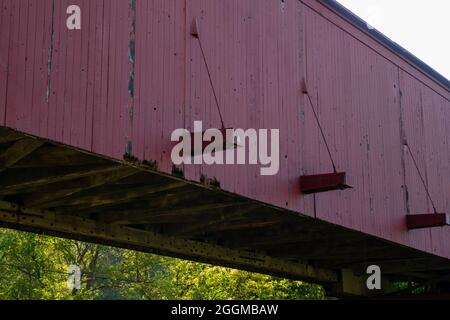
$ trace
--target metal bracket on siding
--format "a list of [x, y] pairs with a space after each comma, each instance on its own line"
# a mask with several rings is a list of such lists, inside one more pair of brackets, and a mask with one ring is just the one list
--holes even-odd
[[[237, 143], [234, 141], [234, 137], [228, 137], [227, 132], [228, 129], [221, 129], [220, 131], [222, 135], [223, 143], [221, 147], [222, 148], [217, 148], [215, 151], [217, 152], [229, 150], [238, 148], [239, 146], [240, 141], [239, 137], [236, 139]], [[202, 138], [202, 143], [201, 150], [195, 148], [195, 142], [196, 136], [200, 134], [204, 136], [205, 132], [199, 133], [201, 132], [197, 132], [193, 133], [189, 133], [191, 134], [191, 145], [192, 155], [193, 157], [202, 154], [206, 153], [205, 152], [206, 147], [210, 145], [213, 142], [207, 141], [203, 141], [203, 139]], [[232, 130], [234, 129], [230, 129], [228, 130]], [[229, 138], [231, 138], [231, 142], [230, 140]]]
[[331, 191], [338, 190], [342, 190], [351, 189], [352, 187], [346, 184], [346, 172], [337, 172], [336, 166], [329, 146], [323, 129], [321, 124], [317, 113], [312, 100], [309, 93], [305, 80], [303, 78], [301, 90], [303, 94], [307, 96], [312, 110], [327, 150], [333, 169], [333, 173], [314, 175], [301, 176], [300, 181], [300, 187], [301, 191], [305, 194], [311, 194]]
[[[214, 85], [212, 77], [210, 68], [208, 64], [199, 31], [199, 27], [198, 22], [195, 17], [192, 22], [190, 32], [191, 36], [198, 40], [199, 47], [201, 51], [203, 60], [207, 71], [208, 76], [213, 93], [217, 109], [220, 119], [222, 127], [221, 130], [223, 142], [223, 150], [215, 150], [218, 151], [224, 151], [228, 149], [234, 149], [239, 146], [234, 142], [234, 137], [232, 141], [228, 141], [227, 136], [227, 130], [225, 126], [224, 121], [216, 91]], [[200, 133], [191, 133], [192, 153], [192, 157], [200, 153], [203, 154], [205, 149], [211, 142], [202, 142], [202, 150], [195, 150], [194, 145], [195, 137]], [[203, 131], [202, 136], [203, 138], [204, 133]]]
[[190, 31], [191, 35], [195, 38], [199, 38], [199, 30], [198, 23], [197, 19], [194, 18], [191, 25], [191, 29]]
[[433, 213], [413, 215], [407, 215], [406, 218], [407, 227], [409, 230], [429, 228], [448, 226], [450, 225], [450, 216], [444, 213], [438, 213], [437, 209], [427, 185], [427, 184], [417, 162], [413, 152], [406, 140], [404, 143], [404, 145], [408, 150], [414, 165], [418, 173], [420, 179], [422, 183], [427, 196], [432, 205], [434, 211]]
[[323, 174], [317, 175], [312, 175], [302, 176], [300, 179], [300, 188], [303, 194], [311, 194], [331, 191], [338, 190], [344, 190], [352, 188], [346, 184], [346, 175], [345, 171], [340, 173]]
[[433, 214], [428, 214], [408, 215], [406, 220], [408, 229], [411, 230], [417, 229], [432, 228], [437, 227], [450, 226], [450, 215], [443, 213], [437, 213]]

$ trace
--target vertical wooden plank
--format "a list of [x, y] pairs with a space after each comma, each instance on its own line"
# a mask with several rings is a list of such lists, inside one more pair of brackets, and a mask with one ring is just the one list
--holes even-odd
[[[425, 155], [424, 151], [426, 150], [425, 139], [423, 111], [423, 90], [422, 86], [407, 74], [401, 71], [400, 76], [401, 81], [400, 83], [402, 94], [401, 106], [402, 108], [402, 123], [404, 134], [404, 138], [408, 144], [419, 167], [420, 173], [425, 176], [426, 172]], [[422, 214], [428, 212], [430, 208], [426, 193], [408, 148], [403, 147], [405, 185], [407, 214]], [[430, 229], [425, 230], [418, 230], [408, 234], [408, 240], [411, 245], [416, 247], [420, 247], [427, 251], [432, 249]]]
[[[227, 64], [234, 65], [234, 69], [239, 74], [236, 85], [240, 103], [239, 105], [230, 104], [230, 108], [225, 109], [225, 116], [234, 115], [232, 124], [237, 123], [237, 127], [245, 130], [252, 129], [259, 129], [259, 125], [262, 121], [261, 113], [255, 113], [256, 109], [257, 97], [259, 93], [255, 86], [255, 73], [257, 69], [256, 65], [261, 54], [255, 44], [260, 31], [256, 22], [258, 18], [259, 11], [254, 1], [249, 1], [243, 2], [235, 1], [235, 7], [233, 13], [237, 18], [237, 30], [236, 35], [239, 40], [237, 41], [239, 50], [236, 57], [242, 57], [234, 60], [227, 60]], [[259, 166], [251, 165], [247, 165], [244, 167], [238, 168], [241, 179], [236, 184], [236, 191], [257, 198], [264, 197], [267, 191], [265, 180], [259, 173]], [[259, 177], [260, 184], [255, 181]], [[232, 167], [226, 168], [231, 171]], [[247, 163], [248, 161], [248, 152], [247, 154]], [[247, 141], [247, 149], [249, 147]]]
[[49, 62], [53, 56], [54, 46], [54, 0], [45, 0], [44, 5], [40, 5], [39, 8], [38, 19], [36, 33], [37, 40], [36, 41], [37, 48], [36, 53], [36, 60], [33, 91], [33, 110], [31, 118], [36, 128], [36, 134], [42, 136], [48, 137], [49, 103], [53, 93], [53, 88], [48, 86], [49, 78], [51, 75], [51, 70], [52, 66]]
[[96, 6], [95, 27], [95, 37], [96, 49], [93, 57], [94, 59], [95, 70], [94, 77], [94, 89], [93, 102], [92, 119], [89, 131], [91, 136], [90, 149], [93, 150], [101, 132], [100, 123], [99, 124], [101, 114], [104, 110], [104, 97], [106, 90], [104, 83], [105, 75], [106, 71], [105, 67], [106, 63], [105, 46], [108, 42], [109, 36], [105, 26], [107, 21], [104, 14], [105, 12], [105, 0], [99, 0], [95, 2]]
[[98, 84], [98, 79], [97, 75], [99, 64], [97, 64], [98, 51], [100, 50], [101, 41], [99, 38], [99, 32], [98, 27], [101, 22], [97, 20], [99, 13], [99, 5], [102, 2], [97, 0], [95, 1], [88, 1], [89, 9], [89, 16], [86, 18], [89, 19], [89, 26], [87, 34], [87, 45], [85, 61], [85, 67], [86, 81], [84, 86], [86, 101], [85, 99], [84, 131], [81, 143], [86, 150], [91, 150], [92, 146], [93, 115], [96, 105], [95, 100], [97, 84]]
[[145, 137], [143, 124], [145, 119], [142, 112], [142, 107], [144, 96], [144, 94], [149, 91], [144, 87], [144, 83], [143, 79], [148, 72], [144, 68], [144, 66], [149, 65], [145, 63], [150, 53], [145, 53], [145, 48], [147, 44], [146, 38], [148, 33], [146, 27], [147, 21], [152, 19], [147, 19], [147, 7], [150, 3], [146, 1], [136, 1], [136, 62], [135, 69], [136, 67], [135, 80], [135, 98], [132, 122], [132, 150], [133, 155], [140, 159], [143, 159], [144, 145], [144, 139]]
[[121, 117], [125, 108], [123, 97], [124, 97], [124, 91], [126, 94], [128, 75], [124, 75], [124, 65], [128, 65], [128, 60], [126, 56], [129, 43], [127, 41], [129, 34], [125, 35], [123, 34], [128, 32], [128, 24], [126, 24], [126, 19], [128, 11], [128, 7], [129, 3], [117, 0], [115, 4], [116, 10], [116, 18], [114, 19], [115, 33], [115, 42], [112, 43], [112, 48], [115, 52], [115, 60], [112, 62], [116, 68], [114, 73], [112, 75], [112, 85], [114, 89], [110, 92], [113, 92], [110, 118], [108, 120], [111, 124], [111, 128], [109, 132], [111, 150], [108, 152], [115, 158], [120, 158], [123, 156], [125, 149], [125, 144], [123, 140], [124, 134], [123, 120]]
[[[313, 214], [315, 210], [310, 206], [313, 205], [312, 197], [304, 197], [300, 195], [299, 180], [299, 176], [302, 175], [302, 153], [303, 137], [301, 134], [301, 129], [304, 125], [305, 100], [298, 84], [302, 82], [305, 77], [305, 20], [303, 7], [303, 3], [288, 3], [288, 10], [292, 16], [292, 21], [288, 29], [292, 33], [291, 37], [294, 45], [297, 59], [296, 60], [297, 64], [293, 70], [300, 70], [295, 73], [295, 78], [294, 85], [288, 94], [289, 99], [287, 105], [290, 111], [286, 113], [285, 120], [287, 124], [288, 136], [288, 147], [287, 151], [289, 188], [288, 208], [295, 211]], [[286, 71], [287, 76], [291, 74], [289, 68]], [[295, 5], [295, 10], [290, 8]]]
[[160, 126], [160, 132], [157, 133], [156, 140], [160, 154], [157, 160], [160, 169], [165, 172], [171, 172], [170, 157], [170, 144], [166, 143], [169, 141], [171, 132], [173, 118], [178, 107], [175, 103], [175, 96], [179, 94], [179, 88], [177, 85], [176, 77], [178, 77], [174, 72], [175, 46], [175, 17], [174, 7], [175, 3], [172, 1], [164, 1], [163, 10], [163, 31], [162, 35], [164, 40], [163, 53], [163, 85], [162, 89], [163, 95], [162, 103], [160, 107], [160, 117], [161, 121]]
[[16, 106], [17, 110], [16, 117], [16, 128], [26, 131], [26, 118], [29, 111], [29, 104], [27, 100], [27, 92], [31, 86], [27, 82], [27, 78], [29, 78], [29, 74], [27, 73], [28, 57], [27, 47], [31, 45], [31, 42], [28, 33], [32, 28], [30, 25], [29, 1], [27, 0], [20, 1], [20, 16], [21, 22], [19, 26], [19, 62], [17, 70], [18, 76], [18, 84], [20, 88], [17, 93], [21, 96], [16, 98]]
[[93, 143], [92, 148], [95, 152], [102, 153], [106, 153], [107, 151], [105, 144], [109, 143], [106, 126], [107, 126], [107, 120], [106, 120], [108, 109], [108, 102], [109, 78], [110, 66], [111, 54], [109, 49], [110, 47], [110, 39], [115, 35], [111, 35], [110, 25], [112, 20], [111, 13], [111, 9], [112, 1], [103, 0], [103, 15], [104, 19], [102, 27], [102, 53], [100, 58], [101, 62], [100, 103], [94, 114], [93, 137]]
[[126, 90], [124, 93], [124, 98], [123, 119], [124, 125], [122, 141], [122, 155], [129, 151], [128, 149], [130, 144], [133, 149], [133, 140], [132, 125], [134, 114], [136, 95], [136, 32], [137, 6], [136, 1], [131, 1], [128, 6], [128, 15], [127, 20], [128, 26], [125, 37], [125, 41], [127, 41], [127, 51], [126, 62], [124, 66], [125, 70], [126, 86]]
[[0, 125], [5, 125], [6, 117], [7, 98], [8, 84], [8, 71], [10, 67], [10, 45], [11, 43], [10, 38], [12, 35], [12, 23], [11, 18], [13, 14], [13, 5], [11, 0], [3, 0], [0, 3], [1, 7], [0, 12]]
[[85, 141], [87, 113], [87, 98], [88, 68], [89, 40], [91, 21], [91, 8], [90, 3], [93, 1], [84, 0], [80, 0], [79, 5], [82, 10], [82, 25], [81, 30], [72, 31], [76, 37], [75, 47], [74, 72], [75, 79], [73, 89], [74, 97], [71, 112], [71, 123], [70, 138], [71, 144], [77, 147], [86, 149], [88, 146], [84, 143]]
[[[187, 50], [186, 67], [187, 71], [186, 78], [186, 119], [184, 124], [184, 128], [193, 133], [193, 121], [198, 119], [197, 105], [199, 97], [199, 88], [201, 81], [201, 64], [199, 63], [200, 55], [197, 40], [188, 33], [186, 39], [186, 52]], [[204, 23], [201, 17], [199, 7], [199, 0], [187, 1], [186, 16], [187, 14], [186, 23], [186, 30], [190, 31], [194, 18], [203, 23], [203, 25], [199, 25], [200, 31], [203, 34]], [[199, 180], [200, 172], [198, 166], [190, 165], [184, 165], [184, 175], [189, 180]]]
[[[174, 15], [175, 26], [174, 33], [175, 48], [174, 67], [176, 86], [174, 108], [172, 116], [173, 120], [172, 125], [166, 133], [165, 139], [168, 141], [173, 130], [185, 127], [186, 111], [187, 107], [186, 94], [186, 80], [188, 76], [187, 71], [187, 54], [186, 49], [187, 37], [189, 37], [189, 30], [187, 27], [187, 6], [188, 6], [187, 1], [174, 1], [175, 6], [173, 15]], [[166, 167], [171, 173], [172, 169], [171, 153], [172, 143], [169, 143], [166, 150], [165, 159], [163, 159], [163, 163], [167, 161]]]
[[[296, 182], [297, 192], [293, 195], [300, 200], [300, 204], [301, 212], [315, 217], [315, 196], [308, 196], [301, 194], [299, 186], [299, 176], [304, 175], [313, 174], [313, 168], [312, 164], [316, 161], [317, 152], [312, 152], [312, 146], [308, 141], [313, 138], [315, 142], [318, 134], [318, 129], [312, 117], [310, 104], [308, 99], [301, 91], [301, 86], [299, 96], [300, 103], [299, 116], [299, 138], [298, 142], [299, 158], [300, 162], [296, 165], [297, 169], [297, 173], [295, 173], [295, 167], [292, 171], [292, 179]], [[307, 9], [302, 2], [301, 5], [300, 26], [302, 37], [301, 42], [303, 57], [302, 63], [303, 63], [300, 82], [305, 80], [311, 91], [315, 87], [312, 87], [311, 68], [314, 68], [314, 64], [308, 63], [308, 58], [314, 56], [313, 47], [309, 45], [309, 38], [313, 37], [310, 32], [314, 32], [315, 28], [309, 28], [312, 18]]]
[[[305, 104], [301, 134], [302, 138], [302, 175], [320, 174], [321, 168], [317, 168], [316, 166], [319, 162], [319, 153], [316, 145], [320, 142], [319, 131], [310, 102], [306, 95], [303, 95], [303, 100]], [[319, 29], [316, 22], [315, 16], [311, 13], [309, 8], [304, 7], [305, 29], [305, 37], [304, 41], [305, 51], [305, 78], [308, 89], [311, 95], [311, 99], [315, 105], [317, 105], [316, 82], [315, 78], [317, 65], [314, 61], [314, 57], [318, 54], [316, 46], [313, 45], [314, 41], [318, 36]], [[313, 201], [311, 215], [315, 217], [317, 216], [316, 209], [316, 195], [302, 197], [307, 201]]]
[[87, 41], [85, 41], [89, 28], [89, 10], [88, 6], [85, 6], [83, 0], [79, 0], [78, 4], [82, 10], [83, 18], [81, 30], [73, 30], [68, 33], [72, 36], [70, 40], [72, 56], [69, 55], [68, 62], [73, 61], [71, 66], [72, 80], [72, 85], [66, 88], [67, 95], [70, 97], [70, 104], [69, 102], [67, 112], [65, 115], [67, 121], [65, 121], [68, 125], [64, 132], [65, 140], [70, 142], [70, 144], [81, 148], [81, 143], [85, 128], [85, 93], [82, 89], [86, 80], [85, 79], [86, 68], [83, 64], [83, 58], [86, 54], [85, 52], [87, 48]]
[[300, 106], [301, 93], [300, 86], [304, 73], [302, 62], [302, 51], [303, 44], [301, 18], [301, 3], [290, 0], [280, 4], [280, 9], [282, 16], [283, 28], [282, 26], [283, 42], [280, 54], [281, 59], [280, 64], [283, 77], [279, 87], [282, 89], [281, 97], [282, 101], [282, 109], [280, 123], [280, 137], [285, 143], [281, 145], [280, 154], [280, 173], [284, 173], [279, 178], [284, 187], [283, 192], [283, 198], [279, 200], [284, 207], [295, 210], [304, 211], [299, 205], [298, 178], [299, 172], [300, 146], [295, 145], [295, 141], [301, 140], [299, 136], [300, 126]]
[[[145, 22], [144, 29], [144, 36], [143, 41], [145, 41], [144, 47], [139, 59], [138, 64], [145, 72], [141, 75], [140, 92], [141, 96], [139, 113], [137, 115], [139, 121], [139, 125], [142, 131], [142, 136], [138, 137], [141, 139], [139, 155], [143, 154], [141, 158], [145, 159], [149, 148], [152, 144], [152, 136], [148, 135], [152, 132], [153, 123], [149, 120], [154, 118], [152, 116], [152, 110], [154, 110], [154, 96], [158, 94], [155, 87], [152, 86], [152, 75], [157, 72], [155, 66], [157, 54], [153, 49], [153, 46], [156, 46], [155, 39], [157, 33], [158, 7], [160, 1], [153, 1], [146, 4], [144, 15]], [[149, 17], [154, 17], [150, 19]]]
[[107, 68], [107, 96], [106, 113], [102, 116], [103, 136], [103, 140], [99, 141], [101, 153], [112, 154], [114, 147], [114, 139], [113, 128], [117, 125], [114, 122], [114, 114], [118, 104], [117, 98], [118, 90], [116, 85], [118, 69], [117, 58], [119, 48], [118, 47], [118, 31], [120, 26], [117, 22], [118, 14], [118, 0], [110, 0], [110, 6], [109, 17], [110, 21], [109, 28], [110, 40], [109, 47], [106, 49], [109, 57]]
[[[64, 83], [64, 90], [60, 93], [63, 95], [62, 100], [62, 104], [57, 107], [61, 109], [62, 124], [64, 125], [60, 129], [60, 133], [59, 141], [70, 144], [71, 139], [72, 119], [73, 109], [76, 109], [78, 98], [74, 92], [74, 88], [79, 84], [79, 74], [77, 71], [79, 68], [79, 63], [77, 64], [79, 57], [79, 53], [80, 47], [78, 43], [79, 31], [77, 30], [67, 30], [66, 34], [67, 46], [66, 55], [64, 61], [64, 72], [66, 75]], [[61, 8], [64, 10], [71, 4], [68, 3]]]
[[7, 99], [8, 103], [6, 113], [6, 125], [15, 128], [17, 123], [17, 119], [19, 112], [18, 108], [22, 104], [21, 101], [24, 95], [20, 93], [21, 89], [23, 90], [23, 83], [19, 80], [24, 77], [20, 73], [20, 69], [21, 61], [19, 53], [21, 49], [20, 41], [21, 31], [20, 27], [26, 18], [23, 13], [24, 10], [20, 8], [23, 7], [24, 3], [17, 1], [13, 1], [12, 6], [12, 17], [11, 33], [9, 49], [10, 50], [8, 66], [8, 84]]
[[58, 141], [62, 138], [63, 117], [64, 105], [64, 91], [66, 75], [65, 68], [65, 61], [67, 50], [67, 30], [65, 16], [66, 1], [53, 1], [52, 5], [53, 25], [53, 48], [52, 52], [49, 52], [47, 64], [48, 80], [46, 85], [48, 94], [47, 100], [48, 106], [47, 137]]
[[186, 38], [188, 35], [186, 27], [186, 16], [185, 7], [186, 3], [182, 1], [166, 1], [167, 5], [167, 11], [166, 30], [168, 30], [167, 39], [170, 41], [169, 46], [169, 52], [165, 54], [169, 68], [167, 86], [165, 90], [169, 100], [165, 103], [161, 140], [163, 142], [162, 147], [161, 158], [159, 161], [159, 169], [165, 172], [172, 172], [171, 152], [172, 146], [170, 139], [171, 134], [175, 129], [182, 128], [184, 124], [185, 94], [184, 90], [185, 84], [185, 59], [186, 61], [185, 46]]
[[115, 147], [112, 154], [116, 158], [122, 158], [125, 153], [127, 145], [127, 124], [129, 120], [128, 113], [131, 103], [131, 96], [129, 92], [129, 82], [132, 64], [131, 66], [129, 55], [130, 40], [131, 34], [131, 19], [130, 10], [131, 2], [120, 1], [118, 4], [120, 28], [119, 31], [119, 42], [118, 46], [119, 50], [117, 63], [120, 67], [117, 74], [118, 78], [117, 88], [118, 96], [118, 105], [115, 112], [114, 121], [119, 127], [112, 131], [115, 136], [114, 141], [114, 145]]
[[154, 72], [151, 74], [150, 81], [150, 87], [154, 89], [150, 104], [146, 106], [146, 129], [147, 127], [146, 146], [145, 159], [156, 161], [160, 161], [160, 156], [159, 152], [161, 149], [162, 120], [165, 99], [164, 92], [168, 74], [165, 73], [166, 66], [164, 62], [164, 58], [168, 43], [167, 39], [165, 37], [165, 22], [167, 18], [164, 8], [166, 1], [157, 1], [153, 9], [153, 13], [157, 17], [154, 22], [153, 26], [154, 30], [151, 42], [151, 49], [154, 53], [153, 59], [153, 68]]
[[33, 1], [25, 1], [25, 4], [27, 12], [26, 21], [27, 19], [27, 25], [23, 40], [25, 53], [24, 60], [24, 83], [23, 100], [24, 104], [21, 109], [20, 121], [18, 125], [22, 130], [33, 133], [37, 133], [37, 122], [32, 124], [32, 115], [34, 106], [33, 105], [33, 93], [36, 53], [36, 39], [37, 35], [36, 31], [37, 9], [38, 5]]

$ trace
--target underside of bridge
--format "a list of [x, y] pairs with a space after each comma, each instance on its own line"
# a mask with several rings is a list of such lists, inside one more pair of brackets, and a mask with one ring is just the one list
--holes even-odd
[[322, 284], [332, 295], [364, 293], [367, 266], [375, 264], [381, 267], [385, 281], [410, 281], [433, 284], [445, 282], [450, 272], [450, 261], [357, 232], [222, 191], [215, 181], [205, 180], [203, 184], [193, 183], [183, 179], [182, 172], [176, 171], [170, 176], [162, 174], [150, 163], [142, 163], [127, 156], [121, 162], [34, 137], [6, 128], [0, 127], [0, 226], [15, 229], [98, 243], [236, 268]]

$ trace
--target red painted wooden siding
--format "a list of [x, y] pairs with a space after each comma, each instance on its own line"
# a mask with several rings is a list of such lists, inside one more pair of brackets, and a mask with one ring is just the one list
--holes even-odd
[[[139, 159], [158, 162], [159, 169], [170, 174], [172, 167], [170, 134], [175, 128], [192, 128], [194, 120], [202, 120], [205, 127], [221, 127], [198, 42], [188, 34], [192, 20], [198, 18], [201, 37], [227, 127], [280, 129], [280, 173], [272, 177], [260, 177], [259, 166], [184, 166], [185, 178], [198, 181], [202, 174], [219, 180], [223, 189], [419, 249], [450, 258], [450, 236], [447, 229], [406, 231], [405, 215], [432, 211], [409, 153], [403, 145], [405, 139], [415, 154], [439, 210], [450, 212], [450, 201], [446, 193], [450, 188], [450, 148], [449, 144], [450, 92], [382, 45], [314, 0], [161, 0], [143, 1], [111, 0], [0, 0], [0, 124], [122, 160], [127, 144]], [[305, 77], [340, 171], [347, 171], [352, 190], [304, 196], [299, 193], [299, 175], [329, 172], [331, 167], [310, 108], [301, 92], [301, 82]], [[65, 10], [72, 3], [82, 8], [82, 31], [67, 31]]]

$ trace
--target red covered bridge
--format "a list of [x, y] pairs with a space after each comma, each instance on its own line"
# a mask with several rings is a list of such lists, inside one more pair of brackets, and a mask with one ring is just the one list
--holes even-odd
[[[107, 244], [320, 283], [332, 294], [366, 294], [366, 267], [380, 265], [386, 293], [394, 280], [427, 283], [438, 292], [444, 291], [450, 272], [450, 234], [446, 212], [450, 212], [450, 126], [450, 84], [447, 80], [333, 1], [293, 0], [0, 0], [0, 224], [6, 227]], [[221, 118], [228, 128], [280, 129], [280, 165], [278, 175], [262, 176], [256, 165], [173, 165], [171, 133], [181, 127], [193, 132], [194, 121], [203, 121], [204, 128], [222, 128]], [[81, 15], [81, 30], [66, 27], [69, 5], [78, 5]], [[333, 158], [338, 175], [333, 170], [329, 155]]]

